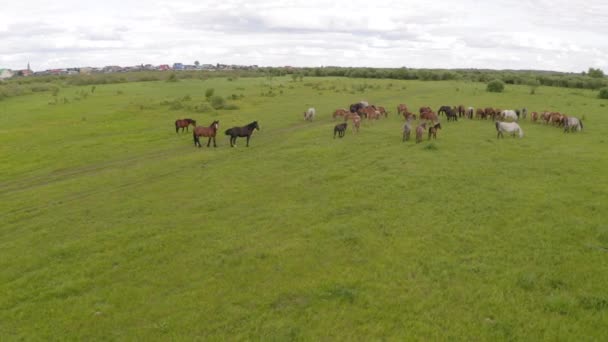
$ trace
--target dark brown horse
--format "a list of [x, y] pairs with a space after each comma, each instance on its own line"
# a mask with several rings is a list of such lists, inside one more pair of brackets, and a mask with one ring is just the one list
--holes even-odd
[[429, 126], [428, 135], [428, 140], [432, 139], [431, 138], [432, 136], [435, 140], [437, 138], [436, 136], [438, 128], [439, 129], [441, 129], [441, 125], [438, 121], [437, 123], [430, 127]]
[[231, 147], [236, 147], [236, 141], [237, 137], [247, 137], [247, 142], [246, 146], [248, 147], [250, 138], [252, 134], [255, 129], [259, 130], [259, 126], [257, 122], [258, 121], [254, 121], [246, 126], [238, 127], [233, 127], [225, 131], [225, 134], [230, 136], [230, 143]]
[[188, 118], [185, 119], [179, 119], [175, 121], [175, 125], [176, 133], [178, 133], [179, 128], [181, 128], [183, 133], [184, 127], [188, 133], [188, 129], [189, 125], [193, 125], [191, 126], [196, 127], [196, 121], [192, 119]]
[[219, 128], [219, 121], [215, 120], [209, 127], [198, 126], [193, 129], [193, 133], [194, 145], [200, 148], [201, 146], [199, 139], [199, 136], [208, 137], [207, 147], [209, 147], [212, 139], [213, 139], [214, 147], [217, 147], [216, 143], [216, 139], [215, 139], [217, 131]]

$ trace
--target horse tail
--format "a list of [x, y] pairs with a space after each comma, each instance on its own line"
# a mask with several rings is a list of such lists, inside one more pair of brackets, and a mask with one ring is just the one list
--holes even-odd
[[583, 127], [583, 123], [582, 119], [579, 119], [580, 128], [582, 131]]

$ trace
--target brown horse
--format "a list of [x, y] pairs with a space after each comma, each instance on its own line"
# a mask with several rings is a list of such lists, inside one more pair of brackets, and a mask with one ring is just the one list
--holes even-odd
[[532, 122], [537, 122], [539, 116], [537, 112], [532, 112], [531, 114], [531, 118]]
[[388, 117], [388, 113], [385, 108], [386, 107], [380, 106], [377, 107], [378, 112], [386, 118]]
[[486, 115], [483, 109], [481, 108], [477, 108], [476, 111], [475, 117], [478, 119], [486, 119]]
[[208, 137], [207, 147], [209, 147], [212, 139], [213, 139], [214, 147], [217, 147], [216, 143], [216, 139], [215, 139], [217, 131], [219, 128], [219, 121], [215, 120], [209, 127], [198, 126], [193, 129], [193, 133], [194, 145], [200, 148], [201, 146], [199, 139], [199, 136]]
[[416, 143], [420, 143], [422, 140], [423, 135], [426, 129], [426, 122], [425, 122], [416, 127]]
[[191, 126], [196, 127], [196, 121], [192, 119], [188, 118], [185, 119], [179, 119], [175, 121], [175, 125], [176, 133], [178, 133], [179, 128], [181, 128], [183, 133], [184, 127], [188, 133], [188, 129], [189, 125], [193, 125]]
[[431, 111], [427, 111], [422, 113], [421, 112], [420, 118], [421, 120], [438, 121], [439, 121], [438, 118], [437, 114]]
[[398, 115], [401, 115], [409, 111], [406, 105], [404, 104], [399, 104], [397, 108], [397, 111]]
[[360, 126], [361, 122], [361, 118], [359, 115], [355, 114], [352, 117], [352, 118], [354, 129], [355, 132], [358, 133]]
[[429, 126], [428, 135], [428, 140], [432, 139], [431, 138], [431, 135], [434, 139], [438, 138], [436, 136], [438, 128], [439, 129], [441, 129], [441, 125], [438, 121], [437, 123], [430, 127]]
[[407, 121], [411, 119], [410, 118], [415, 120], [416, 119], [416, 115], [408, 111], [404, 111], [406, 112], [403, 112], [404, 119]]
[[341, 108], [340, 109], [336, 109], [333, 114], [333, 119], [335, 120], [337, 116], [341, 116], [343, 117], [349, 113], [350, 112], [345, 109]]
[[457, 109], [458, 115], [458, 117], [464, 117], [465, 115], [465, 109], [464, 105], [460, 104], [462, 105], [458, 105]]

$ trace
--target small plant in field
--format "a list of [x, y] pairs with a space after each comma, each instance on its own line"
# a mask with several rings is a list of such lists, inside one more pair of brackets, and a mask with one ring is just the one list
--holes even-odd
[[504, 82], [503, 82], [500, 80], [496, 79], [490, 82], [489, 82], [486, 88], [487, 91], [490, 92], [503, 92], [504, 88]]
[[226, 104], [224, 98], [216, 95], [217, 96], [212, 96], [210, 99], [211, 106], [215, 109], [222, 109], [225, 105]]
[[207, 88], [205, 92], [205, 96], [208, 102], [210, 101], [210, 99], [214, 94], [214, 88]]
[[177, 77], [175, 73], [174, 73], [170, 74], [170, 75], [166, 81], [169, 82], [176, 82], [178, 81]]
[[601, 99], [608, 99], [608, 87], [605, 87], [600, 89], [598, 96]]
[[233, 104], [228, 104], [224, 105], [223, 109], [228, 110], [237, 110], [240, 108], [237, 105]]
[[423, 148], [426, 150], [434, 151], [438, 150], [437, 146], [434, 143], [430, 143], [428, 144]]
[[191, 100], [191, 96], [189, 94], [185, 96], [182, 98], [182, 101], [189, 101]]
[[94, 93], [96, 89], [96, 87], [94, 84], [91, 88], [91, 93]]

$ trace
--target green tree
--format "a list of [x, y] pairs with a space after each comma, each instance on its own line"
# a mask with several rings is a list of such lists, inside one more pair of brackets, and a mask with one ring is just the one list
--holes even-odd
[[587, 75], [594, 78], [600, 78], [604, 77], [604, 74], [602, 70], [598, 68], [597, 69], [591, 68], [588, 69]]
[[504, 88], [504, 82], [503, 82], [500, 80], [496, 79], [488, 83], [486, 90], [489, 92], [503, 92]]
[[605, 87], [600, 89], [598, 96], [601, 99], [608, 99], [608, 87]]

